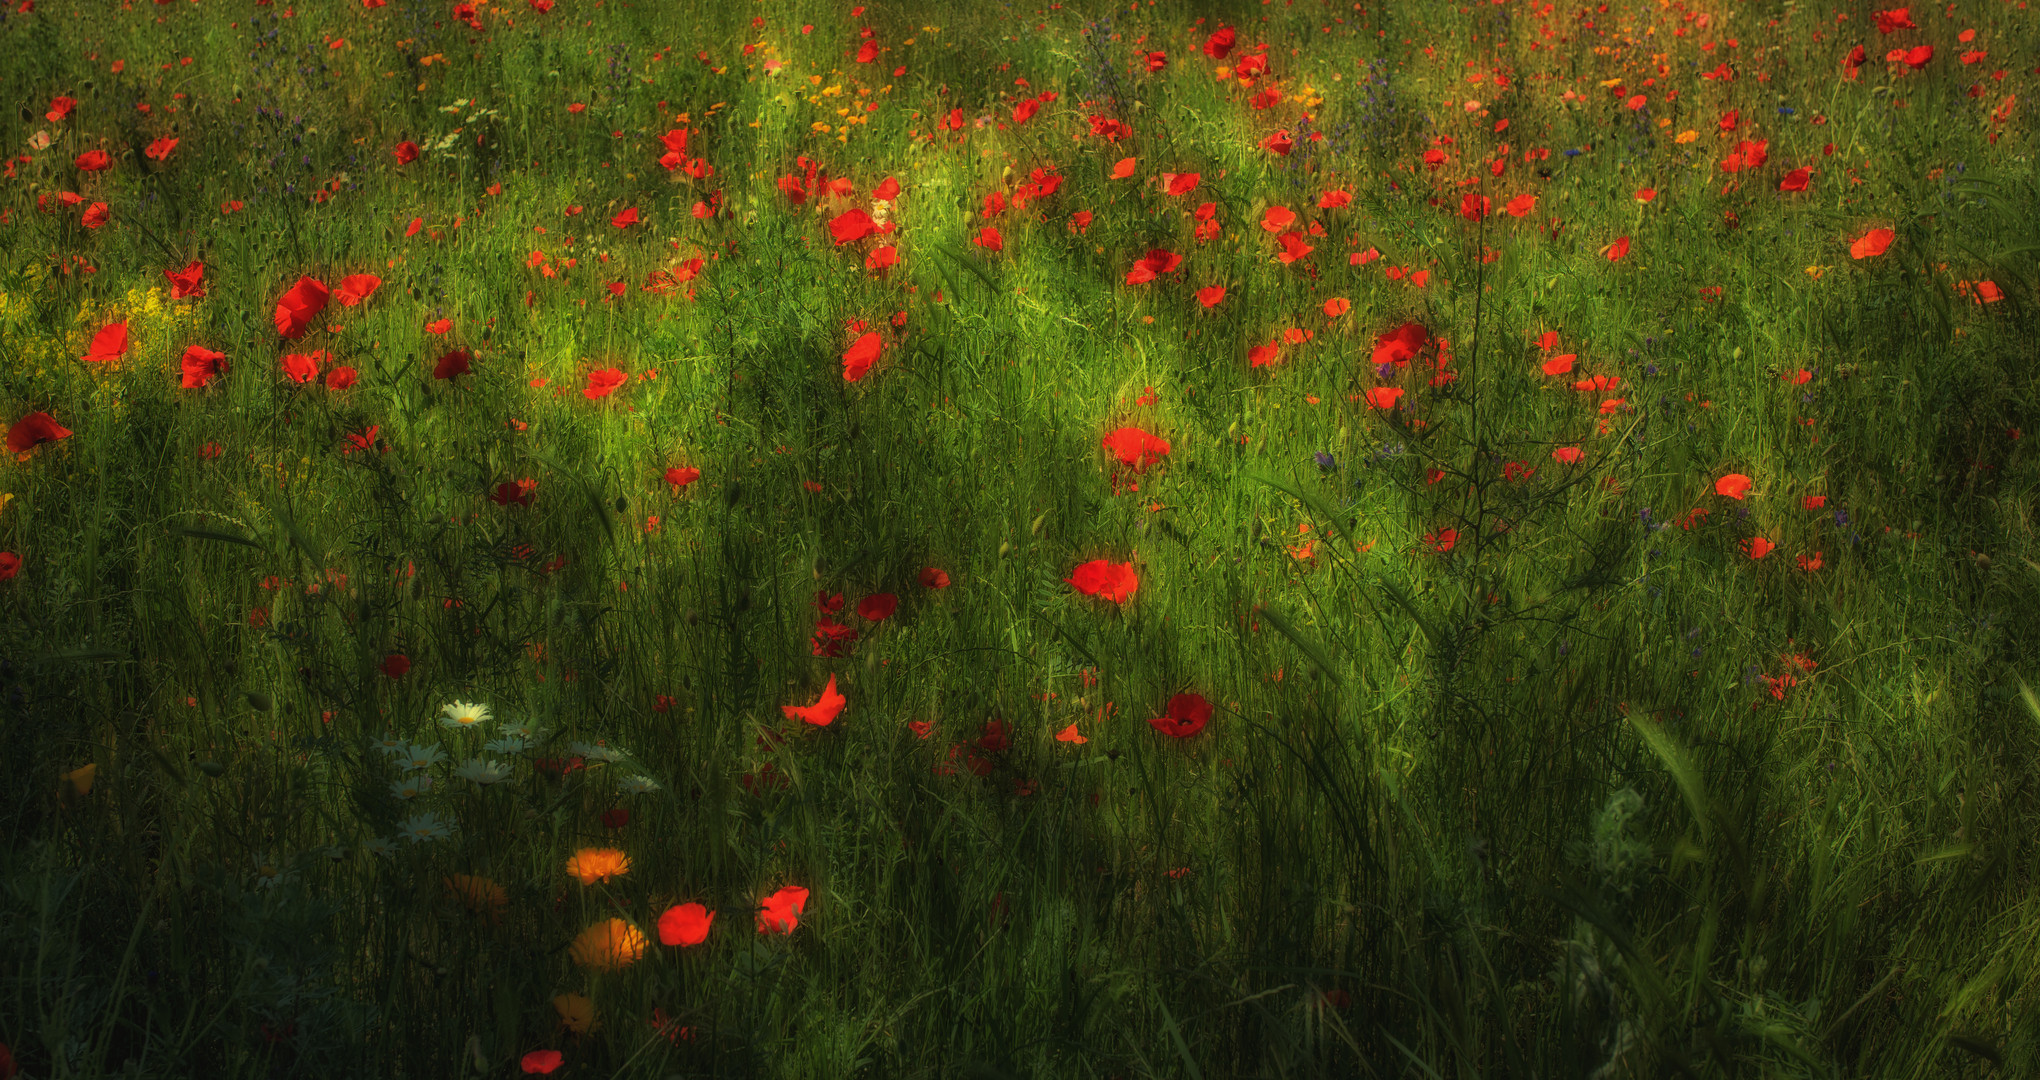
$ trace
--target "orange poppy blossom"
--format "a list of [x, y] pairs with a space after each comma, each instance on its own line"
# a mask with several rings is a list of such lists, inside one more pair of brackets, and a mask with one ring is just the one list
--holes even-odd
[[585, 885], [600, 883], [627, 874], [630, 867], [630, 860], [621, 850], [610, 848], [584, 848], [579, 850], [567, 861], [566, 868], [568, 873]]

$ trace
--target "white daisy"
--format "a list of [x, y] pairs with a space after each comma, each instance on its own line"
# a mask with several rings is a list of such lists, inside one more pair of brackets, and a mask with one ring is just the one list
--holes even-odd
[[456, 771], [456, 775], [480, 786], [492, 785], [510, 779], [512, 771], [510, 766], [503, 763], [475, 758], [462, 764]]
[[581, 757], [590, 762], [612, 763], [622, 759], [626, 755], [619, 748], [590, 744], [583, 742], [570, 743], [569, 750], [573, 755]]
[[490, 719], [490, 711], [486, 705], [461, 702], [456, 702], [443, 707], [439, 721], [442, 726], [451, 729], [467, 729], [477, 727]]
[[406, 770], [421, 771], [446, 760], [446, 754], [436, 745], [413, 744], [406, 747], [404, 751], [397, 756], [398, 763]]
[[489, 753], [505, 756], [510, 756], [525, 753], [529, 748], [524, 739], [512, 737], [494, 739], [485, 744], [484, 750]]
[[531, 741], [535, 741], [543, 737], [545, 729], [532, 721], [527, 720], [504, 724], [498, 731], [503, 736]]
[[392, 839], [380, 837], [372, 837], [363, 843], [363, 848], [368, 854], [385, 857], [392, 856], [397, 848]]
[[390, 786], [391, 794], [398, 799], [408, 801], [429, 792], [434, 783], [431, 774], [420, 772], [392, 782]]
[[647, 777], [639, 775], [625, 776], [618, 785], [625, 794], [644, 794], [659, 790], [660, 786], [654, 781]]
[[386, 734], [372, 744], [375, 749], [393, 756], [399, 754], [405, 750], [408, 745], [407, 740], [400, 736], [393, 734]]
[[398, 834], [414, 842], [422, 842], [444, 838], [450, 836], [452, 832], [451, 824], [445, 820], [443, 816], [435, 812], [425, 812], [407, 819], [398, 825]]

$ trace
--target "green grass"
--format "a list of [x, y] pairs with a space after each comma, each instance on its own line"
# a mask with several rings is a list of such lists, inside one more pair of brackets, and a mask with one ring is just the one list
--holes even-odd
[[[1677, 7], [1238, 5], [1236, 10], [763, 5], [483, 4], [472, 31], [445, 4], [63, 5], [0, 18], [14, 176], [0, 183], [0, 425], [43, 410], [74, 433], [0, 464], [0, 549], [23, 560], [0, 590], [0, 1038], [29, 1077], [515, 1076], [527, 1051], [561, 1050], [561, 1076], [1918, 1077], [2025, 1075], [2038, 1068], [2040, 683], [2035, 179], [2029, 129], [2036, 21], [2017, 3], [1913, 10], [1917, 28], [1878, 34], [1870, 9], [1749, 4], [1686, 21]], [[270, 314], [292, 281], [367, 273], [382, 287], [283, 343]], [[1283, 101], [1263, 111], [1199, 49], [1220, 22], [1266, 50]], [[654, 939], [633, 965], [594, 973], [571, 959], [576, 934], [615, 915]], [[892, 235], [837, 246], [826, 224], [895, 176]], [[1041, 167], [1061, 190], [995, 217], [1004, 250], [975, 247], [989, 192], [1010, 193]], [[360, 373], [351, 390], [288, 382], [278, 358], [319, 348]], [[405, 800], [385, 736], [441, 747], [431, 789]], [[1125, 604], [1078, 595], [1064, 579], [1094, 558], [1137, 568]], [[1375, 341], [1407, 321], [1450, 343], [1378, 376]], [[704, 945], [659, 945], [659, 914], [690, 900], [719, 912]], [[792, 205], [776, 184], [804, 155], [856, 193]], [[1167, 458], [1133, 475], [1100, 442], [1130, 424], [1169, 441]], [[1202, 733], [1172, 740], [1145, 722], [1191, 691], [1215, 708]], [[788, 884], [811, 892], [790, 936], [756, 932], [761, 898]], [[194, 342], [227, 353], [230, 369], [205, 389], [178, 388], [178, 354]], [[583, 886], [564, 866], [583, 847], [626, 851], [628, 874]], [[857, 634], [836, 657], [812, 655], [818, 591]], [[1284, 265], [1263, 213], [1290, 207], [1314, 252]], [[851, 319], [886, 336], [870, 374], [844, 380]], [[787, 719], [833, 676], [849, 704], [824, 728]], [[133, 345], [116, 363], [81, 362], [96, 329], [125, 317]], [[501, 914], [468, 910], [446, 883], [460, 873], [501, 885]], [[660, 134], [679, 126], [712, 176], [659, 167]], [[490, 705], [488, 732], [445, 731], [433, 719], [456, 700]], [[161, 272], [203, 260], [207, 295], [171, 300]], [[511, 780], [484, 788], [453, 771], [477, 754], [511, 765]], [[1731, 176], [1719, 165], [1743, 138], [1769, 142], [1763, 167]], [[1124, 282], [1150, 248], [1184, 256], [1156, 282]], [[517, 720], [545, 730], [524, 752], [481, 748]], [[554, 998], [585, 994], [599, 1026], [570, 1032]], [[1310, 335], [1261, 368], [1247, 354], [1292, 327]], [[701, 274], [670, 294], [642, 287], [698, 255]], [[1089, 115], [1124, 117], [1134, 134], [1116, 145], [1090, 134]], [[412, 843], [399, 825], [429, 810], [451, 835]], [[631, 376], [611, 397], [583, 396], [590, 370]], [[436, 381], [433, 362], [458, 345], [473, 373]], [[882, 623], [852, 614], [873, 593], [900, 597]], [[1158, 191], [1161, 172], [1202, 174], [1190, 196]], [[1852, 240], [1892, 228], [1884, 254], [1853, 259]], [[1060, 95], [1015, 126], [1016, 94]], [[1878, 58], [1927, 42], [1923, 71]], [[876, 274], [862, 260], [885, 241], [902, 262]], [[93, 146], [116, 161], [95, 175], [71, 164]], [[489, 497], [528, 478], [529, 506]], [[886, 51], [854, 63], [861, 27]]]

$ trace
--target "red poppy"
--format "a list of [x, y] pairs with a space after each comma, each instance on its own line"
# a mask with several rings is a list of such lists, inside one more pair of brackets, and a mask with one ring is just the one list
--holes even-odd
[[1894, 9], [1873, 12], [1875, 23], [1880, 33], [1887, 35], [1901, 29], [1917, 29], [1916, 24], [1909, 18], [1909, 8], [1903, 7]]
[[398, 144], [394, 149], [393, 154], [401, 164], [408, 164], [416, 159], [419, 155], [420, 150], [416, 143], [408, 140]]
[[1378, 367], [1389, 362], [1403, 367], [1426, 346], [1431, 339], [1427, 328], [1415, 322], [1407, 322], [1394, 329], [1376, 337], [1376, 346], [1372, 354], [1371, 363]]
[[172, 137], [164, 137], [153, 141], [144, 149], [144, 156], [159, 162], [165, 160], [179, 143], [179, 139]]
[[1293, 150], [1294, 142], [1290, 137], [1288, 131], [1284, 130], [1269, 136], [1261, 141], [1259, 145], [1261, 149], [1286, 157]]
[[[22, 561], [19, 556], [11, 552], [0, 552], [0, 581], [10, 580], [17, 575]], [[12, 1076], [9, 1072], [0, 1071], [0, 1076]], [[0, 1044], [0, 1054], [5, 1054], [4, 1044]]]
[[106, 202], [93, 202], [86, 210], [81, 217], [81, 224], [88, 229], [98, 229], [107, 223], [110, 218], [110, 208]]
[[96, 332], [86, 355], [80, 359], [88, 362], [104, 362], [116, 360], [128, 350], [128, 324], [124, 321], [109, 324]]
[[521, 1070], [527, 1074], [549, 1074], [558, 1069], [563, 1063], [563, 1055], [557, 1050], [544, 1049], [532, 1051], [522, 1056], [520, 1063]]
[[1932, 45], [1920, 45], [1904, 52], [1899, 58], [1914, 70], [1919, 70], [1925, 67], [1930, 61], [1934, 51]]
[[940, 569], [932, 567], [922, 568], [917, 579], [923, 587], [934, 589], [945, 588], [950, 585], [950, 579], [946, 572]]
[[1003, 250], [1003, 235], [996, 227], [987, 225], [972, 240], [973, 244], [991, 252], [999, 252]]
[[471, 373], [471, 356], [465, 349], [455, 349], [442, 354], [435, 363], [433, 374], [434, 380], [449, 380], [458, 376]]
[[44, 114], [47, 121], [54, 122], [61, 122], [70, 114], [77, 104], [76, 100], [67, 96], [57, 96], [52, 99], [49, 110]]
[[810, 892], [807, 888], [789, 886], [780, 889], [764, 899], [757, 917], [758, 933], [790, 935], [797, 926]]
[[896, 178], [889, 176], [872, 191], [871, 196], [874, 201], [887, 202], [894, 200], [899, 194], [901, 187]]
[[1248, 358], [1250, 362], [1250, 367], [1256, 368], [1274, 363], [1279, 359], [1280, 347], [1278, 343], [1271, 342], [1264, 344], [1251, 346], [1248, 351]]
[[879, 356], [883, 347], [880, 335], [875, 332], [866, 332], [857, 339], [842, 356], [844, 380], [848, 382], [855, 382], [861, 380]]
[[1811, 167], [1801, 167], [1786, 174], [1780, 181], [1779, 191], [1800, 192], [1805, 191], [1813, 171]]
[[1479, 221], [1488, 216], [1490, 209], [1490, 199], [1484, 196], [1478, 196], [1470, 193], [1463, 195], [1460, 210], [1460, 216], [1466, 220]]
[[1851, 244], [1850, 251], [1852, 258], [1859, 260], [1883, 254], [1889, 247], [1895, 236], [1895, 232], [1888, 228], [1876, 228], [1870, 230]]
[[885, 269], [897, 264], [899, 260], [896, 246], [886, 245], [877, 248], [868, 256], [865, 262], [866, 268], [875, 271]]
[[1121, 427], [1104, 436], [1103, 445], [1120, 463], [1138, 471], [1153, 463], [1158, 462], [1170, 452], [1170, 443], [1137, 427]]
[[1561, 447], [1553, 451], [1551, 455], [1553, 459], [1563, 464], [1572, 465], [1579, 464], [1583, 459], [1583, 451], [1578, 447]]
[[371, 274], [357, 274], [344, 277], [340, 283], [334, 298], [343, 306], [351, 307], [363, 302], [377, 290], [382, 282], [381, 277]]
[[182, 388], [203, 388], [212, 378], [226, 371], [225, 354], [209, 350], [200, 345], [194, 344], [187, 347], [180, 360]]
[[830, 221], [828, 228], [835, 243], [839, 246], [865, 238], [880, 231], [880, 226], [862, 208], [852, 208]]
[[1432, 533], [1427, 533], [1422, 540], [1436, 552], [1441, 554], [1448, 552], [1455, 546], [1458, 535], [1458, 530], [1452, 528], [1448, 528]]
[[1152, 249], [1136, 262], [1125, 278], [1127, 284], [1139, 284], [1154, 280], [1158, 276], [1172, 272], [1180, 265], [1183, 256], [1161, 249]]
[[630, 207], [611, 218], [611, 225], [620, 229], [628, 227], [641, 221], [636, 207]]
[[700, 903], [692, 902], [671, 907], [659, 917], [657, 924], [659, 939], [662, 945], [687, 947], [702, 944], [708, 936], [715, 914]]
[[898, 603], [897, 595], [890, 593], [878, 593], [860, 599], [856, 606], [856, 614], [869, 621], [883, 621], [894, 614]]
[[379, 666], [379, 670], [387, 677], [393, 680], [402, 678], [412, 668], [412, 662], [408, 657], [400, 653], [395, 653], [387, 655]]
[[163, 272], [171, 284], [171, 298], [178, 299], [189, 297], [202, 297], [206, 294], [203, 279], [204, 268], [201, 261], [194, 260], [182, 270], [167, 270]]
[[835, 674], [829, 676], [826, 686], [815, 703], [804, 706], [781, 706], [783, 714], [789, 719], [798, 719], [815, 726], [826, 726], [835, 720], [847, 703], [847, 699], [837, 690]]
[[1714, 487], [1717, 494], [1725, 497], [1742, 500], [1752, 484], [1751, 477], [1738, 473], [1730, 473], [1717, 480]]
[[1216, 60], [1223, 60], [1227, 58], [1237, 39], [1236, 31], [1228, 25], [1221, 27], [1209, 36], [1203, 46], [1203, 53]]
[[1281, 206], [1272, 206], [1267, 209], [1260, 224], [1265, 231], [1271, 234], [1279, 234], [1296, 220], [1296, 216], [1293, 211]]
[[1763, 558], [1776, 548], [1776, 544], [1761, 537], [1753, 537], [1745, 544], [1745, 551], [1752, 560]]
[[1195, 191], [1201, 181], [1201, 173], [1162, 173], [1163, 188], [1169, 196], [1184, 195]]
[[627, 381], [627, 376], [620, 369], [612, 368], [590, 370], [587, 375], [587, 385], [582, 391], [585, 398], [593, 400], [608, 396]]
[[1103, 559], [1097, 559], [1077, 566], [1070, 577], [1063, 579], [1083, 595], [1101, 597], [1120, 605], [1138, 589], [1138, 579], [1131, 563], [1115, 564]]
[[535, 488], [535, 481], [528, 488], [525, 483], [506, 481], [498, 484], [495, 490], [489, 497], [496, 505], [507, 507], [513, 504], [523, 507], [529, 507], [532, 500], [532, 492]]
[[1213, 707], [1205, 698], [1195, 692], [1173, 695], [1168, 704], [1165, 716], [1148, 720], [1150, 725], [1163, 734], [1180, 739], [1192, 736], [1202, 731], [1212, 717]]
[[1602, 251], [1608, 261], [1616, 261], [1624, 257], [1630, 249], [1630, 238], [1626, 236], [1621, 236]]
[[286, 354], [281, 361], [282, 371], [294, 381], [301, 384], [311, 382], [318, 377], [321, 360], [326, 356], [322, 350], [307, 354]]
[[1327, 318], [1337, 318], [1349, 312], [1351, 308], [1350, 300], [1342, 297], [1336, 297], [1326, 301], [1322, 309]]
[[358, 373], [356, 369], [350, 366], [341, 365], [336, 367], [329, 372], [325, 379], [325, 384], [329, 391], [339, 392], [350, 388], [358, 382]]
[[89, 172], [103, 171], [111, 167], [113, 163], [112, 159], [106, 151], [99, 149], [91, 149], [80, 154], [74, 159], [74, 164], [78, 169]]
[[1351, 192], [1341, 189], [1335, 189], [1326, 192], [1320, 199], [1316, 206], [1321, 209], [1339, 209], [1350, 205], [1352, 198]]
[[699, 479], [701, 475], [700, 469], [693, 467], [672, 467], [665, 470], [664, 479], [676, 490], [687, 486]]
[[1277, 254], [1277, 259], [1286, 265], [1301, 259], [1315, 250], [1313, 246], [1304, 241], [1302, 232], [1292, 231], [1282, 235], [1277, 239], [1283, 250]]
[[428, 333], [435, 335], [443, 335], [449, 331], [452, 325], [450, 319], [442, 318], [426, 324], [423, 329]]
[[277, 302], [273, 320], [280, 336], [287, 340], [295, 340], [302, 337], [311, 327], [312, 321], [327, 307], [330, 291], [322, 282], [308, 276], [301, 276]]
[[1197, 290], [1195, 295], [1200, 304], [1207, 309], [1213, 307], [1223, 300], [1227, 290], [1224, 286], [1208, 286]]
[[72, 432], [58, 425], [48, 413], [39, 411], [28, 414], [11, 426], [6, 437], [6, 444], [9, 451], [18, 454], [26, 453], [40, 444], [69, 437]]

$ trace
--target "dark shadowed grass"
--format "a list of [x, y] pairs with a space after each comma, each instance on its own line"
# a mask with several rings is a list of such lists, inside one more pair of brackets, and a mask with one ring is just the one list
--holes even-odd
[[[1987, 117], [2028, 76], [1988, 77], [2034, 39], [2024, 11], [1916, 19], [1943, 55], [1923, 74], [1834, 74], [1844, 32], [1820, 13], [1734, 14], [1748, 73], [1722, 84], [1674, 9], [1608, 17], [1663, 29], [1639, 53], [1526, 8], [1371, 15], [1243, 6], [1241, 53], [1262, 40], [1288, 101], [1261, 112], [1197, 50], [1220, 13], [873, 9], [484, 6], [475, 34], [433, 4], [382, 8], [8, 15], [9, 147], [56, 134], [7, 187], [0, 421], [45, 409], [74, 432], [0, 471], [0, 548], [25, 560], [0, 590], [0, 749], [8, 763], [0, 1036], [30, 1076], [507, 1076], [530, 1049], [561, 1049], [570, 1076], [1986, 1076], [2034, 1069], [2036, 742], [2034, 475], [2034, 179], [2026, 130]], [[291, 281], [373, 272], [381, 290], [285, 347], [268, 316]], [[876, 275], [825, 224], [895, 175], [898, 268]], [[570, 959], [576, 934], [615, 915], [654, 939], [636, 964], [594, 973]], [[974, 246], [989, 191], [1011, 192], [1039, 166], [1066, 178], [1059, 192], [997, 218], [1003, 251]], [[1096, 558], [1135, 564], [1141, 584], [1123, 606], [1077, 595], [1063, 579]], [[1682, 99], [1626, 110], [1600, 83], [1655, 75], [1655, 48], [1672, 48]], [[276, 356], [319, 347], [361, 374], [345, 392], [280, 379]], [[859, 193], [790, 206], [775, 183], [808, 155]], [[1319, 223], [1310, 258], [1285, 266], [1260, 222], [1271, 205]], [[1450, 343], [1380, 376], [1375, 339], [1409, 320]], [[1165, 461], [1133, 475], [1099, 447], [1122, 424], [1169, 439]], [[1441, 109], [1471, 59], [1513, 73], [1483, 111]], [[658, 945], [659, 914], [689, 900], [718, 912], [704, 946]], [[232, 369], [206, 390], [177, 389], [176, 356], [194, 341], [229, 353]], [[1145, 724], [1183, 691], [1211, 700], [1211, 726], [1179, 741]], [[792, 936], [756, 932], [759, 900], [784, 884], [811, 890]], [[625, 876], [583, 886], [564, 864], [588, 846], [626, 851]], [[887, 335], [870, 376], [841, 377], [853, 318]], [[657, 135], [679, 125], [713, 177], [659, 168]], [[1770, 165], [1731, 184], [1718, 163], [1740, 137], [1770, 139]], [[833, 676], [850, 704], [825, 728], [786, 720]], [[1459, 198], [1529, 193], [1534, 213], [1466, 221]], [[103, 230], [35, 201], [71, 189], [114, 208]], [[1307, 113], [1327, 138], [1275, 158], [1256, 144]], [[75, 360], [115, 316], [135, 342], [116, 365]], [[1026, 126], [1008, 126], [1018, 78], [1061, 95]], [[169, 300], [160, 271], [204, 260], [206, 298]], [[1185, 256], [1177, 274], [1125, 285], [1131, 263], [1156, 246]], [[818, 592], [858, 637], [815, 656]], [[456, 700], [491, 706], [486, 732], [444, 730], [433, 719]], [[406, 771], [382, 739], [440, 746], [444, 762]], [[453, 771], [477, 755], [509, 764], [511, 780], [483, 787]], [[503, 905], [464, 906], [453, 874], [500, 884]], [[1884, 256], [1852, 260], [1847, 245], [1874, 225], [1897, 234]], [[663, 296], [640, 286], [699, 255], [701, 276]], [[1244, 358], [1291, 327], [1311, 333], [1266, 368]], [[1118, 110], [1137, 134], [1107, 146], [1084, 119]], [[1963, 67], [1952, 35], [1974, 22], [1992, 59]], [[483, 749], [512, 721], [544, 729], [524, 748]], [[438, 355], [471, 349], [472, 375], [434, 381]], [[607, 399], [577, 392], [607, 366], [632, 377]], [[67, 164], [90, 144], [120, 158], [96, 177]], [[567, 1031], [562, 995], [585, 995], [596, 1026]], [[872, 66], [850, 61], [864, 25], [891, 51]], [[1194, 195], [1160, 195], [1160, 171], [1202, 173]], [[429, 811], [450, 834], [414, 843], [398, 830]], [[1774, 190], [1785, 169], [1819, 169], [1805, 194]], [[900, 597], [882, 623], [852, 613], [879, 592]], [[65, 125], [40, 116], [56, 93], [81, 101]], [[182, 142], [160, 165], [139, 151], [173, 129]], [[1754, 480], [1745, 500], [1714, 494], [1726, 473]], [[1368, 407], [1376, 386], [1405, 389], [1399, 410]], [[966, 130], [922, 138], [955, 107]], [[1192, 237], [1204, 200], [1223, 231]]]

